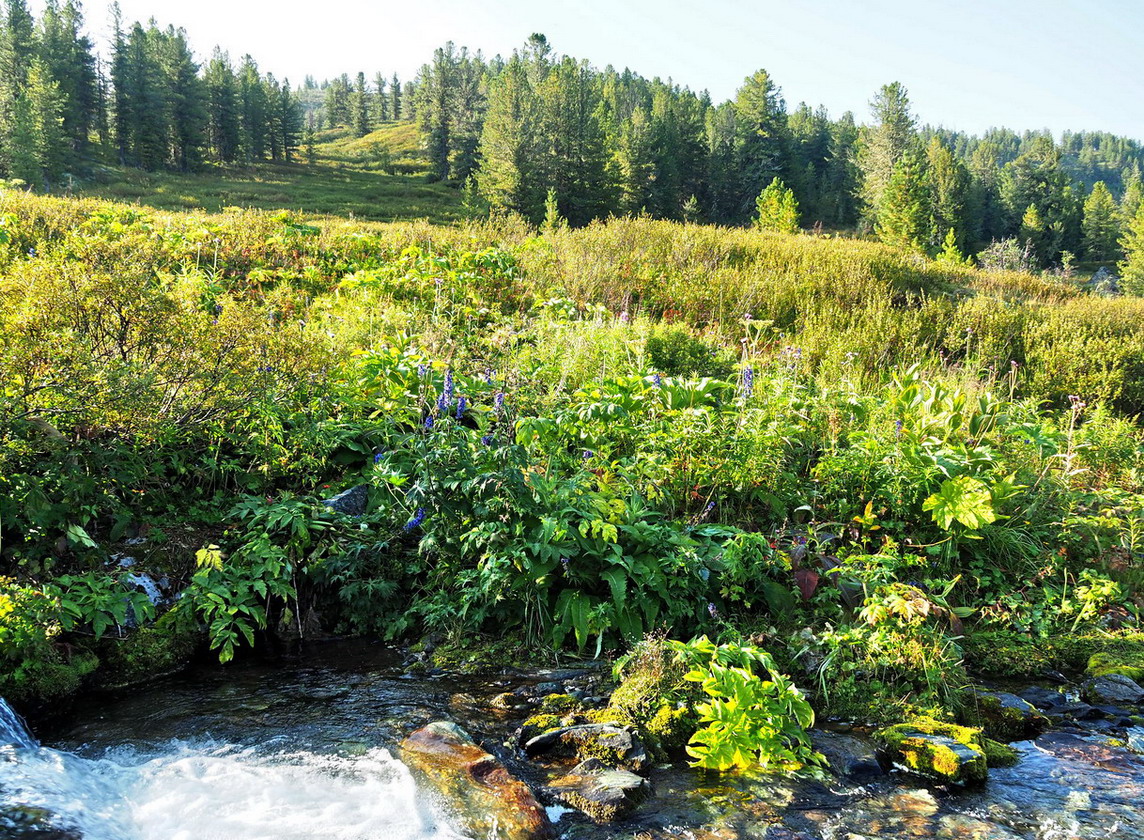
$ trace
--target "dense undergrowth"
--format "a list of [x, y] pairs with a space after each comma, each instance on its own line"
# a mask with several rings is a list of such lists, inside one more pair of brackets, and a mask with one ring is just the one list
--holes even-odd
[[[144, 538], [134, 570], [169, 576], [185, 591], [159, 623], [180, 644], [200, 624], [223, 660], [258, 641], [259, 633], [353, 632], [398, 639], [427, 631], [515, 633], [533, 643], [593, 653], [622, 649], [656, 630], [764, 647], [811, 692], [818, 712], [856, 717], [957, 716], [964, 701], [966, 650], [996, 666], [996, 651], [1065, 636], [1106, 637], [1138, 626], [1144, 542], [1144, 448], [1136, 417], [1144, 407], [1144, 300], [1092, 298], [1070, 280], [950, 268], [874, 244], [631, 219], [539, 233], [509, 218], [466, 227], [305, 220], [286, 214], [161, 215], [109, 203], [39, 198], [8, 191], [0, 199], [0, 664], [0, 693], [26, 702], [72, 692], [95, 668], [122, 626], [155, 618], [148, 603], [125, 594], [112, 554], [129, 538]], [[365, 514], [347, 517], [320, 502], [356, 484], [369, 488]]]

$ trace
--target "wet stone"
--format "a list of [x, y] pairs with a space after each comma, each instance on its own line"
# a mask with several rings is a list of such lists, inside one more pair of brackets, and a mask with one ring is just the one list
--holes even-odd
[[631, 771], [607, 769], [599, 759], [589, 759], [576, 767], [570, 774], [555, 781], [549, 786], [552, 792], [563, 801], [581, 811], [597, 822], [611, 822], [627, 814], [650, 796], [652, 792], [651, 782]]
[[1036, 739], [1035, 744], [1037, 748], [1058, 758], [1081, 762], [1118, 774], [1133, 775], [1144, 772], [1144, 760], [1130, 752], [1108, 743], [1107, 739], [1095, 736], [1090, 737], [1064, 732], [1049, 732]]
[[525, 784], [512, 776], [498, 760], [478, 746], [464, 730], [451, 722], [437, 721], [413, 732], [401, 744], [402, 759], [412, 769], [426, 778], [454, 808], [464, 827], [475, 837], [497, 836], [501, 840], [539, 840], [552, 836], [552, 828], [545, 811]]
[[810, 737], [814, 749], [823, 754], [832, 772], [837, 776], [853, 778], [866, 778], [883, 775], [883, 770], [873, 745], [868, 741], [853, 735], [819, 730], [811, 730]]
[[1070, 701], [1063, 693], [1057, 690], [1036, 686], [1032, 686], [1020, 692], [1018, 696], [1042, 711], [1056, 711], [1069, 705]]
[[974, 689], [975, 712], [986, 736], [992, 739], [1004, 742], [1022, 740], [1040, 733], [1047, 728], [1049, 721], [1034, 705], [1025, 699], [1011, 693]]
[[1111, 705], [1115, 706], [1140, 704], [1144, 699], [1144, 688], [1128, 677], [1118, 674], [1109, 674], [1086, 681], [1082, 687], [1082, 697], [1088, 702], [1094, 705]]
[[529, 756], [550, 755], [556, 757], [599, 758], [608, 763], [637, 772], [643, 769], [648, 763], [648, 756], [638, 736], [629, 728], [606, 724], [584, 724], [551, 730], [526, 741], [524, 750]]

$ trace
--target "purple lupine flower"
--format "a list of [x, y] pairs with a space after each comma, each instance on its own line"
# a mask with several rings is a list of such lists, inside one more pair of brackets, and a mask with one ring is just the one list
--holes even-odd
[[630, 320], [630, 316], [627, 310], [623, 310], [619, 316], [619, 320], [623, 323], [628, 323]]
[[583, 452], [582, 457], [585, 462], [589, 461], [595, 455], [594, 451], [585, 449]]
[[461, 420], [465, 412], [467, 406], [467, 402], [466, 398], [462, 396], [458, 401], [454, 419]]
[[431, 432], [434, 427], [434, 420], [433, 415], [430, 414], [425, 417], [424, 424], [424, 429]]
[[494, 397], [494, 412], [499, 416], [503, 410], [505, 398], [505, 393], [502, 391], [498, 391]]
[[425, 512], [423, 508], [418, 508], [413, 517], [403, 527], [404, 532], [410, 532], [421, 524], [425, 517]]
[[711, 513], [714, 509], [716, 505], [715, 501], [712, 500], [706, 505], [705, 510], [705, 515]]
[[565, 571], [567, 572], [569, 568], [570, 562], [569, 558], [565, 557], [560, 557], [560, 561]]
[[490, 368], [486, 370], [485, 381], [486, 385], [492, 385], [495, 374], [495, 371]]
[[481, 444], [485, 446], [492, 446], [495, 439], [494, 435], [490, 433], [483, 436], [480, 440]]
[[662, 388], [663, 386], [662, 376], [657, 371], [653, 376], [653, 383], [656, 388]]
[[450, 405], [451, 405], [455, 395], [455, 385], [453, 375], [451, 370], [447, 370], [444, 383], [443, 393]]
[[419, 378], [424, 379], [428, 374], [429, 370], [429, 366], [423, 363], [418, 365], [417, 372]]
[[707, 610], [711, 618], [714, 619], [718, 617], [718, 610], [714, 604], [710, 602], [707, 605]]
[[753, 368], [749, 366], [743, 369], [742, 374], [742, 391], [744, 399], [748, 399], [752, 396], [753, 392], [755, 374]]
[[381, 462], [384, 457], [384, 453], [380, 451], [374, 454], [373, 462], [375, 465]]
[[900, 438], [902, 434], [903, 428], [903, 420], [899, 419], [895, 421], [895, 436]]

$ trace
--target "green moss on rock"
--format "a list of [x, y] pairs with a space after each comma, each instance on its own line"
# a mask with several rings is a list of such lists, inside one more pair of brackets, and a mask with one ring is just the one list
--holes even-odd
[[963, 784], [978, 784], [984, 782], [988, 773], [987, 759], [982, 743], [983, 738], [980, 730], [925, 718], [918, 718], [910, 722], [887, 727], [875, 733], [875, 738], [883, 751], [892, 762], [921, 775], [941, 781]]
[[562, 714], [578, 711], [582, 708], [582, 703], [573, 696], [566, 694], [554, 694], [546, 695], [542, 700], [539, 707], [541, 713]]
[[103, 664], [95, 676], [95, 685], [100, 688], [114, 690], [144, 683], [179, 672], [189, 664], [202, 637], [198, 627], [181, 625], [173, 611], [162, 615], [152, 626], [137, 629], [122, 639], [103, 639], [97, 648]]
[[1035, 736], [1048, 727], [1049, 721], [1031, 704], [1019, 697], [1008, 693], [974, 689], [967, 693], [967, 702], [964, 707], [963, 720], [967, 723], [982, 730], [986, 736], [997, 741], [1010, 742]]
[[1144, 679], [1144, 651], [1120, 653], [1111, 651], [1105, 651], [1091, 655], [1087, 663], [1086, 674], [1091, 677], [1097, 677], [1120, 674], [1140, 683]]
[[74, 649], [66, 656], [52, 650], [49, 658], [26, 660], [11, 672], [0, 674], [0, 696], [17, 705], [32, 708], [43, 707], [69, 700], [79, 691], [86, 678], [99, 667], [99, 657], [91, 651]]
[[1018, 761], [1019, 754], [1016, 749], [1008, 745], [985, 737], [981, 743], [988, 767], [1010, 767]]

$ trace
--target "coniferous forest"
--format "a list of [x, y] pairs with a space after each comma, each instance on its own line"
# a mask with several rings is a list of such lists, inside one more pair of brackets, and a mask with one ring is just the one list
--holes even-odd
[[255, 55], [205, 51], [165, 21], [85, 20], [80, 0], [3, 1], [0, 25], [0, 836], [29, 840], [308, 837], [432, 840], [452, 834], [513, 840], [727, 837], [1051, 840], [1144, 837], [1144, 428], [1144, 145], [1097, 130], [960, 133], [916, 112], [904, 79], [888, 82], [846, 114], [784, 99], [781, 80], [756, 69], [726, 102], [681, 84], [564, 55], [537, 33], [506, 57], [445, 43], [408, 79], [387, 68], [295, 82], [262, 71]]
[[51, 190], [77, 183], [101, 160], [149, 170], [197, 171], [211, 164], [295, 161], [323, 128], [345, 127], [361, 138], [390, 121], [416, 121], [430, 178], [459, 188], [469, 211], [511, 211], [539, 224], [552, 205], [573, 226], [615, 215], [645, 214], [659, 218], [742, 226], [756, 220], [758, 195], [773, 182], [791, 194], [800, 228], [866, 232], [884, 241], [930, 253], [975, 254], [987, 249], [990, 260], [1036, 268], [1086, 261], [1111, 263], [1124, 257], [1122, 243], [1144, 195], [1144, 149], [1137, 140], [1091, 131], [1066, 132], [1059, 140], [1048, 133], [994, 129], [979, 137], [921, 124], [902, 83], [892, 82], [873, 93], [869, 113], [831, 115], [804, 102], [788, 108], [779, 83], [763, 69], [746, 78], [732, 101], [718, 103], [680, 84], [557, 54], [544, 36], [535, 34], [512, 56], [489, 59], [448, 43], [405, 84], [396, 75], [356, 73], [318, 82], [308, 75], [299, 88], [261, 72], [252, 55], [237, 61], [216, 49], [207, 60], [197, 58], [182, 29], [113, 19], [110, 55], [97, 56], [78, 0], [49, 2], [37, 22], [22, 0], [5, 0], [0, 163], [6, 177]]

